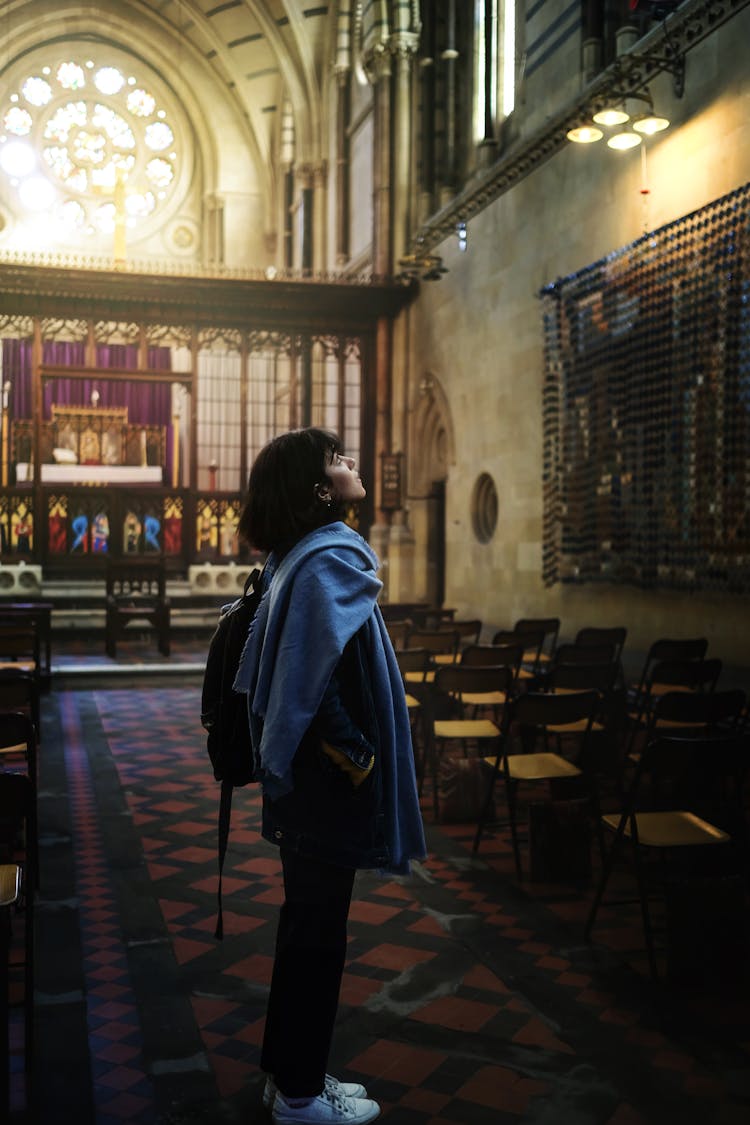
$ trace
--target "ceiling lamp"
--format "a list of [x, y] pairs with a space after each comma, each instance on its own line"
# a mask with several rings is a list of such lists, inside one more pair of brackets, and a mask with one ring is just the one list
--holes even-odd
[[568, 140], [575, 143], [582, 144], [586, 144], [593, 143], [600, 140], [603, 136], [602, 130], [593, 125], [581, 125], [570, 129], [566, 135]]
[[607, 145], [611, 148], [620, 151], [624, 151], [636, 147], [642, 143], [642, 137], [638, 134], [629, 129], [624, 129], [612, 135], [607, 141]]
[[594, 113], [592, 120], [598, 125], [602, 125], [606, 127], [611, 127], [624, 124], [629, 120], [629, 115], [623, 107], [610, 106], [606, 106]]
[[652, 112], [638, 117], [633, 120], [632, 128], [638, 132], [646, 136], [651, 136], [668, 128], [670, 124], [669, 120], [662, 116], [657, 115]]

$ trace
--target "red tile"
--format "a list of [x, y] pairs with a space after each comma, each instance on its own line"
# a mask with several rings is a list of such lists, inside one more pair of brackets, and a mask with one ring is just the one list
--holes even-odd
[[122, 1093], [101, 1105], [99, 1109], [105, 1114], [118, 1118], [129, 1125], [137, 1120], [140, 1114], [149, 1108], [150, 1103], [144, 1098], [128, 1093]]
[[340, 998], [341, 1003], [354, 1007], [358, 1007], [383, 988], [384, 982], [345, 972], [342, 979]]
[[415, 965], [432, 959], [436, 954], [432, 952], [388, 943], [384, 943], [373, 948], [369, 952], [358, 958], [359, 962], [381, 968], [400, 971]]
[[233, 865], [233, 869], [251, 873], [261, 874], [275, 877], [280, 875], [281, 871], [281, 866], [280, 861], [274, 858], [254, 857], [244, 862]]
[[398, 915], [403, 907], [388, 907], [384, 905], [360, 900], [352, 901], [349, 916], [350, 921], [365, 923], [378, 926], [383, 924]]
[[398, 1103], [401, 1106], [427, 1114], [439, 1113], [451, 1099], [450, 1095], [439, 1094], [430, 1090], [416, 1089], [410, 1089]]
[[[248, 933], [267, 924], [267, 919], [239, 914], [224, 909], [223, 914], [223, 927], [225, 937], [233, 936]], [[191, 929], [208, 932], [213, 935], [215, 930], [216, 922], [216, 915], [212, 914], [204, 919], [191, 924]]]
[[[258, 1072], [258, 1067], [246, 1062], [232, 1059], [213, 1054], [210, 1058], [211, 1065], [214, 1072], [221, 1097], [228, 1098], [240, 1092], [247, 1084], [249, 1076]], [[264, 1118], [268, 1118], [264, 1112]]]
[[470, 987], [503, 993], [509, 993], [510, 989], [490, 970], [481, 964], [475, 966], [465, 974], [462, 983], [465, 987]]
[[416, 933], [430, 934], [438, 937], [445, 938], [450, 936], [445, 929], [435, 918], [429, 915], [425, 916], [407, 927], [408, 931]]
[[198, 1027], [203, 1029], [216, 1020], [235, 1010], [238, 1006], [236, 1003], [215, 998], [192, 996], [191, 1002]]
[[226, 967], [223, 972], [231, 975], [265, 984], [270, 984], [273, 967], [273, 956], [254, 954]]
[[371, 893], [385, 897], [402, 899], [411, 902], [415, 901], [413, 895], [406, 886], [392, 881], [382, 886], [375, 888]]
[[417, 1087], [426, 1082], [434, 1071], [443, 1064], [448, 1056], [441, 1052], [384, 1040], [377, 1040], [363, 1052], [348, 1062], [348, 1067], [353, 1073], [382, 1078], [409, 1086]]
[[194, 904], [168, 900], [169, 899], [160, 899], [159, 904], [164, 918], [168, 921], [181, 917], [181, 916], [194, 910]]
[[410, 1018], [423, 1022], [449, 1028], [458, 1031], [478, 1031], [497, 1013], [497, 1007], [474, 1000], [466, 1000], [453, 996], [447, 996], [431, 1002], [410, 1014]]
[[542, 1020], [536, 1017], [532, 1017], [527, 1022], [513, 1037], [513, 1041], [520, 1044], [531, 1046], [540, 1046], [555, 1051], [570, 1054], [575, 1053], [572, 1047], [560, 1040]]
[[131, 1061], [140, 1055], [140, 1048], [136, 1045], [117, 1042], [113, 1042], [96, 1051], [96, 1058], [113, 1063], [121, 1064]]
[[173, 951], [178, 964], [184, 964], [209, 951], [213, 950], [214, 946], [206, 943], [181, 937], [177, 935], [172, 938]]
[[180, 835], [193, 836], [202, 835], [215, 830], [215, 824], [192, 821], [187, 821], [170, 826], [170, 831]]
[[481, 1068], [456, 1092], [456, 1096], [464, 1100], [477, 1103], [492, 1109], [518, 1114], [525, 1114], [530, 1098], [542, 1095], [549, 1089], [548, 1084], [520, 1077], [516, 1072], [504, 1067], [489, 1066]]
[[118, 1090], [127, 1090], [143, 1079], [143, 1072], [129, 1067], [122, 1066], [118, 1066], [98, 1077], [96, 1084]]
[[193, 846], [169, 852], [168, 858], [173, 861], [184, 863], [192, 863], [199, 864], [208, 862], [214, 859], [217, 854], [216, 848]]

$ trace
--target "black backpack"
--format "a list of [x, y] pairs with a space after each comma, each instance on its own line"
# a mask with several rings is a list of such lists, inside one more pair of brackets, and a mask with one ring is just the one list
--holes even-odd
[[248, 577], [241, 597], [222, 609], [216, 629], [210, 641], [204, 674], [201, 705], [201, 723], [207, 733], [207, 749], [215, 777], [221, 784], [218, 824], [218, 914], [215, 935], [219, 939], [223, 937], [222, 891], [222, 875], [228, 840], [233, 787], [245, 785], [255, 780], [246, 695], [234, 692], [233, 685], [250, 626], [261, 598], [261, 571], [256, 568]]

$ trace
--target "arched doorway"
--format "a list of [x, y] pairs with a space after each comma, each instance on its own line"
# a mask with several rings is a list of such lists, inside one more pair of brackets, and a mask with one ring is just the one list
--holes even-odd
[[447, 399], [439, 380], [431, 373], [427, 372], [421, 377], [411, 415], [410, 436], [410, 507], [418, 552], [423, 552], [424, 595], [431, 604], [442, 604], [445, 592], [446, 532], [446, 484], [450, 465], [455, 462], [455, 445], [453, 427]]

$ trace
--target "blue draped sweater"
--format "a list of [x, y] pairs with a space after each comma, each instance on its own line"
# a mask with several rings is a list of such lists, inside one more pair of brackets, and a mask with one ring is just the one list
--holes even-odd
[[378, 558], [362, 537], [340, 521], [308, 533], [278, 563], [272, 553], [265, 568], [265, 590], [248, 635], [235, 682], [235, 690], [247, 693], [253, 755], [265, 798], [280, 802], [295, 786], [295, 756], [317, 717], [346, 646], [358, 633], [367, 639], [368, 690], [371, 694], [377, 722], [377, 764], [385, 853], [378, 865], [392, 873], [408, 873], [410, 859], [425, 857], [425, 843], [416, 784], [410, 728], [401, 674], [376, 600], [382, 585], [376, 574]]

